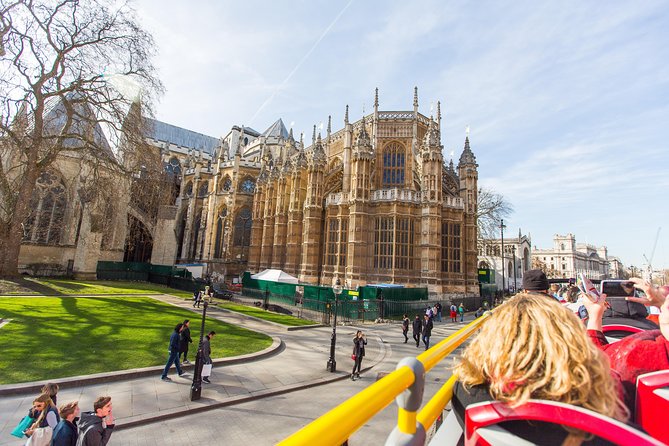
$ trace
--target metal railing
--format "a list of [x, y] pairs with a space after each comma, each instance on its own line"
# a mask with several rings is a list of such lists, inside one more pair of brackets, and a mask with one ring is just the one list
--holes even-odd
[[424, 445], [427, 433], [451, 399], [453, 388], [457, 378], [454, 374], [425, 405], [419, 413], [418, 410], [422, 402], [425, 379], [425, 374], [474, 334], [488, 318], [491, 313], [486, 313], [415, 358], [404, 358], [398, 365], [396, 370], [368, 387], [312, 422], [280, 443], [284, 446], [309, 445], [342, 445], [356, 431], [387, 406], [395, 399], [398, 405], [398, 423], [387, 439], [386, 445]]

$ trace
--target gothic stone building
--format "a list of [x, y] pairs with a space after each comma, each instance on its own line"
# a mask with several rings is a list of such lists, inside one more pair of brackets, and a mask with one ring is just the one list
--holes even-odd
[[331, 284], [336, 276], [349, 288], [374, 283], [397, 283], [409, 286], [427, 286], [432, 293], [459, 292], [477, 293], [476, 207], [477, 193], [477, 165], [467, 137], [457, 170], [452, 163], [444, 165], [440, 135], [441, 116], [439, 110], [436, 121], [419, 113], [416, 90], [412, 111], [379, 111], [377, 91], [373, 113], [355, 122], [349, 122], [347, 109], [342, 130], [332, 133], [329, 121], [325, 138], [314, 133], [310, 147], [303, 148], [290, 137], [282, 144], [271, 147], [260, 144], [245, 153], [260, 161], [260, 170], [254, 195], [248, 269], [258, 271], [268, 268], [278, 268], [298, 277], [301, 282]]

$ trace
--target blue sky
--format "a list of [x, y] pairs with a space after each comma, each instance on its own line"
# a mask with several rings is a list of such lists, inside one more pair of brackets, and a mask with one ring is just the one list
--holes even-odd
[[379, 87], [381, 110], [411, 110], [414, 84], [419, 88], [420, 111], [427, 116], [438, 99], [443, 106], [442, 138], [446, 158], [455, 150], [456, 161], [462, 148], [466, 125], [471, 126], [471, 144], [478, 161], [480, 184], [505, 195], [516, 209], [507, 223], [507, 231], [531, 233], [533, 246], [549, 248], [554, 234], [575, 233], [578, 242], [609, 246], [609, 254], [620, 257], [626, 265], [643, 266], [643, 253], [649, 256], [658, 228], [662, 227], [652, 265], [669, 269], [669, 43], [669, 3], [661, 1], [476, 1], [328, 1], [243, 2], [209, 1], [140, 0], [135, 3], [145, 26], [153, 32], [160, 51], [156, 62], [167, 91], [157, 107], [158, 119], [213, 136], [223, 136], [233, 124], [250, 126], [262, 131], [279, 117], [310, 137], [312, 125], [325, 122], [331, 113], [335, 130], [341, 128], [346, 103], [351, 107], [351, 120], [372, 108], [374, 87]]

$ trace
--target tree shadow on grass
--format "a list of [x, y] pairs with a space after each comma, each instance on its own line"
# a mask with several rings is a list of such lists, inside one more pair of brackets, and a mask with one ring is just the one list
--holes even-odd
[[42, 284], [34, 280], [21, 277], [20, 278], [4, 279], [0, 281], [0, 294], [30, 294], [53, 295], [64, 295], [64, 293]]

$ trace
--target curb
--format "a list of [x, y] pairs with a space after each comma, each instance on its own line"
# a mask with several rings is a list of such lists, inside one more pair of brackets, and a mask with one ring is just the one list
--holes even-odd
[[[53, 382], [58, 384], [62, 388], [69, 388], [93, 384], [111, 382], [150, 376], [154, 376], [163, 370], [165, 366], [151, 366], [141, 368], [62, 378], [58, 379], [12, 384], [0, 385], [0, 396], [27, 394], [38, 392], [46, 382]], [[285, 345], [279, 337], [272, 336], [272, 344], [265, 349], [258, 352], [227, 358], [221, 358], [212, 360], [214, 365], [228, 366], [243, 363], [251, 362], [263, 359], [279, 353], [285, 349]], [[194, 369], [194, 364], [182, 365], [184, 370], [190, 370]]]
[[[339, 372], [333, 377], [321, 377], [305, 383], [289, 385], [278, 389], [271, 389], [255, 392], [251, 392], [251, 395], [231, 397], [224, 401], [197, 407], [168, 409], [151, 416], [139, 416], [126, 418], [125, 421], [119, 420], [115, 427], [116, 431], [175, 418], [188, 414], [199, 413], [244, 403], [257, 400], [264, 398], [283, 394], [315, 387], [347, 379], [349, 378], [350, 374], [345, 372]], [[367, 372], [381, 363], [385, 358], [387, 350], [382, 338], [376, 336], [380, 346], [379, 353], [374, 363], [362, 369], [361, 372]], [[200, 400], [207, 401], [206, 397]]]

